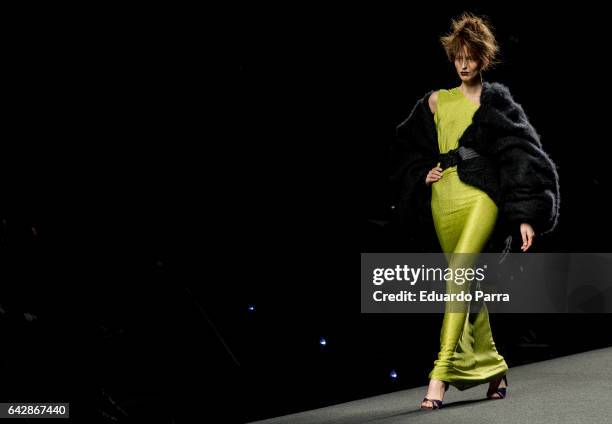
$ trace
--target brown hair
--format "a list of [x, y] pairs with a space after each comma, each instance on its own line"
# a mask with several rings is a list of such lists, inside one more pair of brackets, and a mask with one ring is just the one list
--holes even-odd
[[493, 27], [485, 16], [476, 16], [469, 12], [465, 12], [460, 16], [452, 21], [451, 28], [451, 32], [444, 36], [442, 36], [440, 40], [450, 61], [454, 61], [457, 54], [461, 52], [464, 44], [468, 50], [480, 63], [480, 69], [484, 71], [498, 63], [496, 56], [499, 50], [498, 44], [493, 33]]

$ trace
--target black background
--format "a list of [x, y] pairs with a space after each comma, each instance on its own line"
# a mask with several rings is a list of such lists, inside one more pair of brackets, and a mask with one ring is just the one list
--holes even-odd
[[[399, 250], [398, 235], [379, 224], [389, 221], [385, 158], [397, 124], [406, 117], [415, 101], [429, 89], [454, 87], [458, 83], [438, 41], [454, 16], [466, 9], [491, 16], [505, 61], [486, 78], [507, 84], [542, 137], [544, 147], [559, 166], [562, 189], [561, 223], [558, 232], [537, 242], [532, 251], [604, 252], [611, 237], [606, 208], [607, 138], [605, 13], [564, 9], [537, 11], [524, 6], [434, 5], [429, 9], [387, 8], [271, 7], [234, 5], [223, 10], [147, 8], [90, 10], [34, 8], [12, 12], [5, 45], [5, 130], [2, 156], [2, 291], [0, 323], [4, 336], [2, 398], [8, 401], [70, 401], [74, 421], [125, 422], [184, 422], [221, 413], [225, 422], [264, 418], [426, 384], [428, 371], [437, 353], [441, 316], [360, 315], [357, 288], [359, 252]], [[609, 324], [609, 316], [498, 316], [491, 317], [497, 345], [510, 366], [612, 344], [609, 335], [598, 333]], [[389, 369], [397, 369], [399, 378], [389, 379]]]
[[[241, 41], [244, 54], [239, 80], [245, 83], [240, 104], [249, 105], [243, 115], [247, 133], [267, 121], [266, 129], [282, 127], [283, 133], [269, 143], [267, 137], [257, 146], [267, 153], [277, 151], [270, 175], [253, 193], [260, 199], [260, 188], [286, 187], [264, 203], [275, 213], [274, 223], [253, 229], [253, 239], [260, 240], [274, 227], [281, 228], [281, 250], [266, 252], [274, 256], [276, 276], [282, 268], [282, 277], [251, 286], [250, 299], [260, 307], [248, 321], [247, 386], [253, 418], [265, 418], [427, 384], [427, 376], [438, 353], [441, 315], [360, 315], [356, 287], [359, 252], [405, 251], [405, 243], [392, 227], [386, 182], [388, 151], [397, 124], [406, 118], [417, 99], [431, 89], [450, 88], [459, 84], [452, 65], [446, 59], [438, 37], [448, 31], [451, 18], [466, 10], [489, 15], [501, 45], [502, 63], [484, 78], [506, 84], [540, 134], [545, 148], [558, 166], [562, 185], [560, 225], [555, 233], [538, 239], [531, 252], [607, 252], [611, 231], [604, 202], [607, 194], [605, 160], [610, 151], [605, 132], [607, 68], [601, 52], [605, 51], [605, 18], [593, 10], [571, 8], [540, 10], [524, 4], [488, 6], [461, 3], [449, 6], [437, 3], [428, 8], [394, 7], [367, 7], [340, 11], [337, 15], [319, 13], [325, 24], [316, 25], [302, 14], [293, 15], [259, 33], [246, 31]], [[490, 317], [496, 343], [510, 366], [610, 345], [611, 338], [599, 330], [609, 325], [610, 315], [499, 315]], [[320, 336], [328, 339], [325, 348], [318, 344]], [[389, 378], [391, 369], [397, 370], [397, 380]]]

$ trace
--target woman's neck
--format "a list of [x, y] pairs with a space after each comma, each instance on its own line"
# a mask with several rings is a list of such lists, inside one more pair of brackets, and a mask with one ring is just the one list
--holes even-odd
[[459, 88], [465, 94], [469, 96], [477, 97], [480, 95], [482, 88], [482, 83], [479, 78], [474, 78], [474, 82], [468, 82], [462, 81], [462, 83]]

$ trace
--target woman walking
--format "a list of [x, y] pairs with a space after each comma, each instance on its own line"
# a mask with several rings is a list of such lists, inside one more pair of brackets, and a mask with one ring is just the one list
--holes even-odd
[[[485, 18], [466, 13], [452, 22], [452, 31], [441, 39], [448, 58], [454, 65], [460, 84], [454, 88], [432, 91], [419, 100], [408, 118], [398, 126], [394, 158], [399, 163], [392, 180], [400, 186], [400, 212], [414, 219], [431, 220], [442, 251], [447, 255], [450, 267], [466, 266], [466, 254], [477, 254], [482, 252], [497, 226], [500, 217], [510, 224], [509, 228], [518, 231], [522, 240], [521, 250], [525, 252], [531, 247], [536, 235], [548, 233], [556, 227], [559, 213], [559, 183], [555, 165], [542, 148], [538, 135], [529, 122], [521, 106], [513, 100], [507, 87], [501, 84], [484, 82], [483, 73], [495, 63], [499, 48], [490, 25]], [[430, 382], [426, 396], [420, 406], [424, 409], [438, 409], [442, 407], [444, 395], [450, 384], [462, 391], [482, 383], [490, 383], [486, 395], [490, 399], [503, 399], [506, 394], [508, 365], [497, 350], [492, 334], [486, 305], [476, 314], [470, 314], [469, 308], [451, 311], [447, 304], [440, 336], [440, 351], [429, 376]], [[447, 285], [447, 291], [458, 290], [451, 280]]]

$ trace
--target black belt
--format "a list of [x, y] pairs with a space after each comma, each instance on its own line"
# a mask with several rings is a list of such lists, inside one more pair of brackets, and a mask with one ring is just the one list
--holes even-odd
[[481, 155], [473, 149], [461, 146], [457, 148], [449, 151], [449, 152], [439, 155], [440, 167], [444, 169], [453, 166], [457, 165], [460, 161], [470, 159]]

